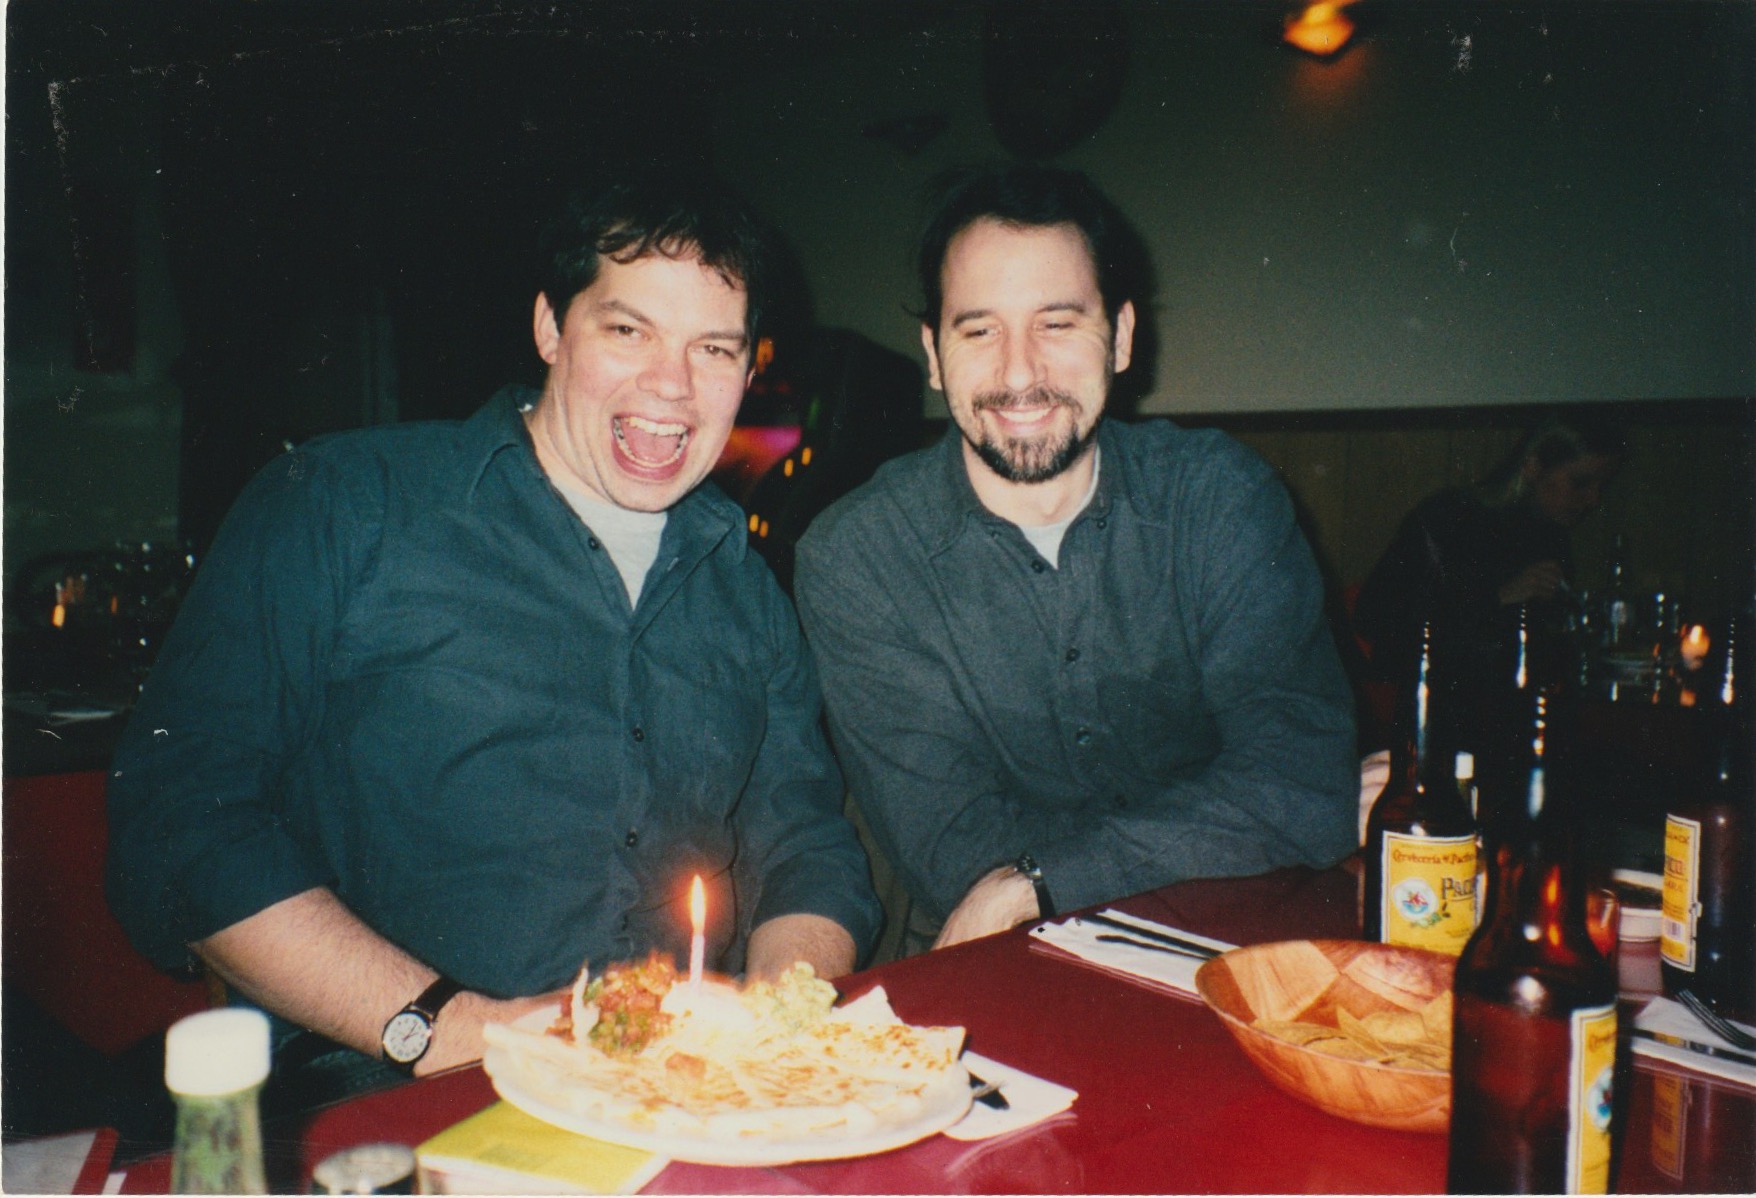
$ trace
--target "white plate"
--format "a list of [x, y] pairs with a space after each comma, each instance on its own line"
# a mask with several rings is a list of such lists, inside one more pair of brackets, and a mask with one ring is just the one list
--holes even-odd
[[[833, 1130], [818, 1130], [799, 1138], [728, 1141], [645, 1132], [559, 1108], [526, 1091], [508, 1071], [504, 1051], [490, 1046], [482, 1063], [500, 1097], [535, 1118], [583, 1135], [652, 1152], [679, 1161], [720, 1165], [778, 1165], [804, 1161], [850, 1158], [892, 1150], [936, 1134], [960, 1121], [972, 1105], [966, 1070], [958, 1066], [948, 1071], [946, 1080], [925, 1094], [925, 1108], [919, 1117], [904, 1123], [839, 1138]], [[547, 1010], [529, 1013], [512, 1025], [520, 1030], [541, 1032], [553, 1018]]]

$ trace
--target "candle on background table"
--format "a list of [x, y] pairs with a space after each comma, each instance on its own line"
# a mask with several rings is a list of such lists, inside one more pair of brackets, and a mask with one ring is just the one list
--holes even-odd
[[1695, 670], [1700, 668], [1710, 647], [1710, 640], [1703, 626], [1696, 624], [1688, 627], [1683, 635], [1680, 648], [1683, 663], [1686, 669]]
[[704, 947], [704, 934], [706, 905], [704, 885], [700, 876], [695, 874], [690, 889], [690, 911], [692, 931], [690, 953], [689, 980], [692, 988], [699, 989], [703, 969]]

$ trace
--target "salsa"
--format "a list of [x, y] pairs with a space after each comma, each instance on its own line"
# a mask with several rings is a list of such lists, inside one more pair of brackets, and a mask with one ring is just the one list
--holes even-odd
[[643, 962], [613, 967], [589, 984], [585, 998], [598, 1009], [598, 1020], [587, 1035], [590, 1042], [607, 1056], [628, 1057], [638, 1054], [654, 1039], [668, 1030], [672, 1017], [660, 1009], [660, 1003], [676, 982], [677, 972], [671, 960], [655, 952]]

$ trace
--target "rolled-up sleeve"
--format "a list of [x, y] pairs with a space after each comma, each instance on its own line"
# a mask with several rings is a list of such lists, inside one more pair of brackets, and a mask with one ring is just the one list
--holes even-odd
[[357, 566], [357, 546], [339, 543], [339, 510], [361, 502], [342, 490], [320, 459], [294, 451], [274, 461], [244, 490], [199, 570], [118, 747], [108, 788], [110, 831], [107, 884], [111, 906], [133, 942], [155, 963], [173, 968], [188, 962], [186, 946], [295, 894], [330, 882], [322, 866], [287, 834], [277, 800], [285, 764], [315, 729], [345, 580]]

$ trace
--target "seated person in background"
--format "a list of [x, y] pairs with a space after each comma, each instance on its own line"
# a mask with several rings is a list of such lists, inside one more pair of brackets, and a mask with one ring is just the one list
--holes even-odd
[[1585, 413], [1551, 418], [1524, 439], [1506, 463], [1479, 485], [1442, 491], [1422, 501], [1404, 521], [1357, 595], [1354, 628], [1371, 645], [1373, 674], [1397, 684], [1412, 676], [1422, 621], [1431, 619], [1446, 631], [1435, 643], [1436, 661], [1459, 673], [1458, 684], [1468, 687], [1472, 676], [1495, 668], [1506, 656], [1506, 632], [1516, 627], [1510, 616], [1520, 604], [1529, 604], [1533, 623], [1558, 627], [1572, 596], [1566, 584], [1571, 562], [1570, 530], [1600, 505], [1602, 490], [1626, 457], [1626, 439], [1618, 429]]
[[1022, 165], [968, 176], [950, 188], [928, 226], [918, 259], [925, 302], [921, 335], [933, 387], [944, 391], [953, 422], [939, 445], [897, 460], [818, 519], [798, 547], [797, 600], [823, 677], [832, 732], [854, 796], [943, 946], [1187, 878], [1252, 874], [1294, 863], [1327, 867], [1354, 850], [1358, 780], [1351, 698], [1324, 615], [1321, 582], [1283, 486], [1262, 460], [1219, 432], [1101, 421], [1114, 374], [1130, 365], [1136, 293], [1119, 247], [1120, 217], [1082, 174]]
[[880, 920], [866, 860], [842, 809], [844, 786], [819, 726], [820, 692], [791, 607], [746, 539], [743, 513], [705, 479], [727, 439], [749, 378], [770, 248], [750, 213], [710, 182], [652, 176], [584, 193], [548, 234], [533, 337], [548, 371], [541, 391], [508, 387], [469, 420], [376, 428], [317, 439], [268, 465], [243, 493], [207, 557], [125, 735], [110, 784], [112, 905], [138, 947], [165, 967], [183, 963], [190, 947], [239, 994], [322, 1038], [324, 1069], [347, 1075], [342, 1092], [479, 1058], [484, 1020], [508, 1021], [567, 984], [587, 959], [598, 968], [659, 949], [687, 961], [689, 879], [699, 873], [709, 885], [708, 967], [770, 975], [803, 960], [829, 978], [851, 969]]

